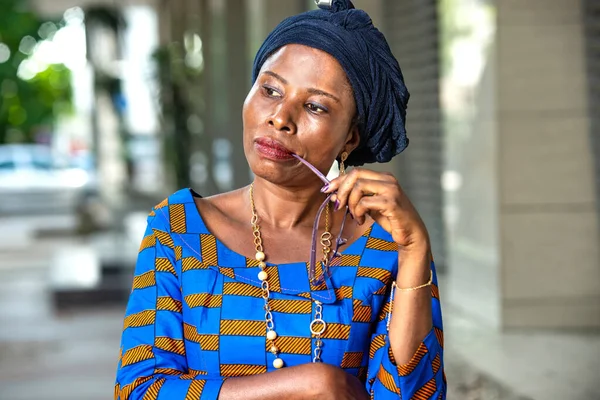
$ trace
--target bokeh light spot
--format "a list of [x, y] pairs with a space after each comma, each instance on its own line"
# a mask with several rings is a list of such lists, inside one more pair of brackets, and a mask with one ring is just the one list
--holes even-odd
[[9, 60], [11, 55], [11, 52], [9, 48], [6, 44], [2, 43], [0, 43], [0, 64], [5, 62]]
[[56, 25], [52, 22], [44, 22], [40, 27], [38, 31], [38, 35], [43, 39], [51, 40], [58, 29]]
[[31, 55], [37, 43], [36, 39], [33, 37], [28, 35], [22, 38], [19, 47], [19, 51], [27, 55]]

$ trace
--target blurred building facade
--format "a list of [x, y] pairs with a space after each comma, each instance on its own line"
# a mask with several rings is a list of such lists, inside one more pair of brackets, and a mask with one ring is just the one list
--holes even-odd
[[[429, 229], [436, 261], [444, 273], [443, 293], [446, 303], [495, 328], [600, 328], [600, 111], [599, 90], [600, 74], [600, 7], [595, 0], [531, 0], [523, 3], [516, 0], [354, 0], [355, 5], [367, 11], [386, 36], [403, 69], [411, 95], [408, 113], [408, 130], [411, 142], [407, 152], [381, 168], [394, 172], [424, 218]], [[148, 7], [156, 12], [163, 66], [176, 78], [160, 91], [161, 105], [171, 113], [158, 131], [176, 151], [172, 161], [184, 179], [165, 179], [165, 193], [186, 182], [204, 195], [243, 186], [251, 180], [241, 144], [241, 106], [250, 86], [252, 58], [268, 32], [285, 17], [315, 7], [313, 0], [208, 0], [48, 1], [37, 0], [37, 8], [44, 13], [100, 3], [121, 7]]]

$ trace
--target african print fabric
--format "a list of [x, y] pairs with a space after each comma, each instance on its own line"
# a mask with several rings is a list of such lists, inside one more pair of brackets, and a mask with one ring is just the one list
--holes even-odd
[[[222, 383], [228, 378], [272, 372], [273, 354], [269, 353], [257, 261], [233, 252], [208, 231], [196, 207], [192, 192], [186, 188], [177, 192], [153, 208], [148, 218], [148, 225], [140, 248], [124, 322], [114, 399], [127, 400], [166, 400], [217, 399]], [[310, 284], [308, 263], [267, 264], [271, 296], [270, 302], [278, 335], [275, 342], [287, 367], [311, 362], [315, 344], [308, 327], [315, 312], [313, 299], [323, 303], [323, 318], [327, 324], [323, 339], [322, 360], [360, 378], [373, 399], [445, 399], [446, 386], [443, 365], [443, 344], [442, 321], [435, 269], [433, 264], [432, 306], [434, 327], [424, 339], [410, 362], [404, 365], [395, 365], [386, 328], [391, 284], [398, 270], [397, 246], [381, 226], [374, 224], [364, 235], [347, 247], [331, 266], [331, 276], [318, 286]]]

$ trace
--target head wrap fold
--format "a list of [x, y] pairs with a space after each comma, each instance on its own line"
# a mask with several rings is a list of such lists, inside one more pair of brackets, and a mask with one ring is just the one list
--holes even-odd
[[346, 162], [349, 165], [359, 166], [365, 163], [386, 162], [406, 148], [408, 144], [405, 127], [406, 109], [409, 96], [399, 64], [393, 55], [383, 34], [374, 27], [368, 14], [361, 10], [356, 10], [350, 0], [334, 0], [330, 9], [317, 9], [287, 18], [283, 21], [269, 34], [256, 55], [253, 67], [252, 81], [256, 81], [263, 63], [278, 49], [289, 44], [297, 44], [309, 46], [326, 52], [335, 57], [346, 73], [352, 87], [357, 109], [360, 135], [360, 145], [349, 156]]

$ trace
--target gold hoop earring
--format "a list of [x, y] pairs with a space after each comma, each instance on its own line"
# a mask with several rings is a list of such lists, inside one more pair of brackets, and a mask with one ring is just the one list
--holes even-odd
[[344, 163], [348, 157], [348, 153], [344, 151], [344, 152], [341, 153], [340, 158], [339, 167], [340, 175], [345, 175], [345, 167]]

